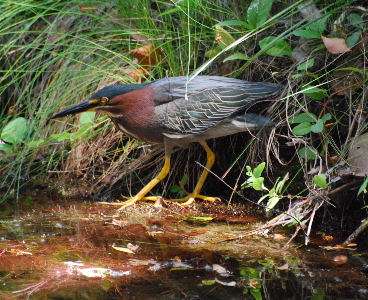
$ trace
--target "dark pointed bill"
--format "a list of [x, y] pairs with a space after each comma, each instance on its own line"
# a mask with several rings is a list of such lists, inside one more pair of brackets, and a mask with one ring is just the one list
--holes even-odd
[[94, 100], [86, 100], [86, 101], [64, 110], [56, 114], [49, 118], [49, 120], [66, 116], [70, 115], [74, 115], [82, 112], [94, 110], [98, 105], [98, 101]]

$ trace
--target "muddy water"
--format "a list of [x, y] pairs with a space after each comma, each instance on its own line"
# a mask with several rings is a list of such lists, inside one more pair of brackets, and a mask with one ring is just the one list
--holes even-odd
[[[218, 242], [224, 238], [240, 234], [260, 226], [264, 221], [254, 217], [249, 217], [242, 207], [230, 208], [220, 204], [210, 207], [200, 203], [186, 209], [173, 204], [167, 208], [154, 208], [152, 204], [139, 204], [116, 215], [116, 208], [78, 201], [79, 202], [23, 207], [20, 212], [0, 218], [0, 274], [1, 278], [0, 299], [217, 299], [368, 299], [367, 250], [362, 248], [330, 250], [320, 246], [302, 246], [302, 239], [295, 240], [285, 247], [292, 233], [280, 232], [248, 236], [241, 239]], [[330, 245], [336, 244], [331, 236]]]

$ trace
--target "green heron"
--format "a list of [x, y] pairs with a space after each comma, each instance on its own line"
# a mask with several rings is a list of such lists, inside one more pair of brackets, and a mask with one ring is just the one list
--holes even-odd
[[254, 114], [244, 112], [251, 106], [258, 101], [271, 98], [277, 95], [282, 86], [274, 83], [255, 83], [230, 78], [213, 76], [198, 76], [190, 78], [183, 76], [156, 80], [148, 83], [138, 84], [123, 84], [108, 86], [94, 93], [88, 100], [67, 109], [51, 117], [52, 119], [87, 111], [96, 110], [108, 115], [118, 128], [129, 136], [141, 141], [153, 144], [163, 144], [165, 148], [165, 158], [163, 167], [157, 176], [153, 179], [133, 197], [122, 203], [116, 203], [122, 206], [119, 210], [141, 200], [155, 200], [159, 197], [144, 197], [158, 183], [166, 177], [170, 170], [170, 159], [174, 146], [187, 147], [189, 143], [198, 142], [205, 150], [207, 154], [207, 161], [204, 169], [192, 193], [188, 193], [185, 198], [172, 200], [188, 204], [193, 203], [195, 198], [214, 202], [217, 198], [204, 196], [200, 194], [202, 187], [215, 160], [215, 156], [207, 144], [206, 140], [234, 134], [239, 132], [259, 129], [265, 126], [273, 126], [273, 122], [267, 118]]

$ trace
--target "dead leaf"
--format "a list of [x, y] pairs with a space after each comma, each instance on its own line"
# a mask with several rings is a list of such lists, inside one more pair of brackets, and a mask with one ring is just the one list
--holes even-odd
[[278, 233], [274, 234], [274, 239], [277, 240], [283, 239], [287, 239], [288, 237], [282, 234], [276, 234]]
[[279, 267], [277, 266], [275, 266], [275, 269], [280, 270], [288, 270], [289, 269], [289, 265], [290, 264], [286, 263], [285, 264]]
[[221, 49], [225, 49], [226, 47], [230, 45], [236, 41], [225, 29], [220, 26], [215, 26], [216, 34], [216, 40], [218, 44]]
[[322, 37], [323, 41], [325, 46], [330, 53], [335, 54], [339, 54], [344, 53], [348, 51], [350, 51], [350, 49], [347, 45], [345, 40], [340, 38], [330, 38], [323, 36]]
[[159, 48], [155, 48], [152, 44], [147, 44], [139, 48], [131, 50], [129, 50], [132, 56], [137, 59], [138, 63], [142, 66], [147, 67], [151, 67], [155, 66], [163, 59], [163, 55], [161, 50]]
[[157, 208], [168, 207], [168, 205], [164, 199], [163, 197], [158, 197], [154, 204], [154, 207]]
[[10, 106], [8, 110], [7, 114], [9, 114], [9, 115], [14, 113], [15, 107], [16, 106]]
[[223, 267], [217, 264], [213, 264], [212, 266], [213, 270], [214, 271], [218, 273], [220, 275], [224, 277], [226, 277], [230, 276], [229, 272]]
[[127, 246], [128, 249], [132, 251], [137, 251], [139, 247], [139, 245], [134, 245], [130, 243], [128, 243]]
[[368, 173], [368, 132], [367, 132], [353, 139], [350, 147], [349, 154], [347, 161], [350, 166], [356, 168], [357, 170], [358, 171], [351, 175], [360, 176], [366, 176]]
[[33, 255], [32, 253], [23, 251], [16, 249], [10, 249], [10, 251], [9, 249], [10, 253], [18, 255]]
[[134, 259], [130, 259], [129, 262], [132, 266], [145, 266], [157, 264], [157, 262], [156, 261], [152, 259], [144, 260]]
[[111, 273], [110, 269], [97, 267], [94, 267], [90, 268], [77, 268], [78, 272], [87, 277], [94, 278], [101, 278], [105, 277]]
[[221, 281], [216, 278], [215, 277], [215, 281], [220, 284], [226, 286], [234, 287], [236, 286], [236, 282], [234, 281], [227, 282]]
[[131, 69], [127, 72], [129, 77], [130, 77], [135, 81], [139, 83], [143, 82], [145, 77], [149, 75], [149, 71], [147, 69], [143, 68], [134, 68], [132, 69]]
[[115, 246], [112, 246], [112, 248], [118, 251], [129, 253], [134, 254], [134, 252], [128, 248]]
[[181, 236], [195, 236], [203, 234], [207, 232], [207, 230], [201, 230], [197, 231], [189, 232], [181, 234]]
[[81, 5], [78, 5], [78, 6], [81, 11], [92, 10], [98, 10], [98, 8], [96, 7], [89, 7]]

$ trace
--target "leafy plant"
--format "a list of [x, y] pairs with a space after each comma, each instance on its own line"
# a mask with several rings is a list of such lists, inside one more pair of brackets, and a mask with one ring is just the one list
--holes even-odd
[[315, 175], [313, 178], [313, 182], [319, 187], [323, 189], [326, 189], [329, 185], [326, 180], [327, 178], [328, 177], [324, 174], [319, 174], [321, 175]]
[[189, 177], [187, 174], [184, 174], [182, 178], [179, 182], [179, 185], [174, 185], [169, 188], [170, 192], [175, 193], [176, 193], [178, 198], [183, 198], [185, 197], [187, 193], [184, 186], [188, 183]]
[[307, 113], [302, 113], [292, 118], [291, 118], [289, 122], [293, 124], [299, 123], [299, 125], [295, 126], [292, 131], [294, 135], [306, 135], [312, 132], [316, 133], [320, 133], [323, 132], [326, 121], [330, 120], [332, 117], [330, 113], [328, 113], [323, 116], [322, 116], [319, 120], [315, 114], [309, 112]]
[[286, 182], [289, 178], [288, 172], [281, 181], [279, 177], [277, 180], [272, 189], [268, 189], [264, 184], [264, 179], [261, 175], [266, 165], [264, 162], [257, 166], [253, 171], [250, 166], [246, 166], [247, 171], [246, 175], [250, 177], [242, 184], [242, 189], [250, 187], [258, 191], [264, 191], [268, 193], [259, 199], [258, 204], [267, 199], [266, 208], [267, 212], [273, 209], [278, 202], [283, 198], [282, 191]]
[[[319, 120], [315, 114], [309, 112], [307, 113], [302, 113], [290, 119], [289, 123], [295, 124], [299, 124], [292, 129], [292, 133], [295, 135], [303, 136], [313, 132], [314, 133], [320, 133], [324, 132], [325, 123], [332, 118], [330, 113], [324, 114]], [[306, 146], [299, 149], [299, 156], [307, 160], [312, 160], [317, 158], [318, 152], [317, 150], [310, 146]]]
[[24, 138], [26, 137], [27, 133], [27, 121], [24, 117], [19, 117], [12, 120], [4, 126], [3, 130], [1, 132], [0, 137], [2, 141], [7, 142], [5, 143], [1, 143], [0, 145], [0, 149], [9, 153], [13, 153], [14, 149], [15, 146], [19, 144], [24, 142]]

